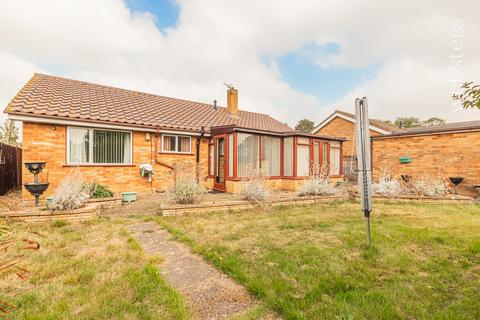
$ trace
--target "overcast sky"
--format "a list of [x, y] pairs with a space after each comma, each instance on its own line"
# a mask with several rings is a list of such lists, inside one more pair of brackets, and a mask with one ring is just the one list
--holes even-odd
[[340, 1], [283, 1], [171, 0], [159, 1], [135, 0], [21, 1], [0, 0], [0, 104], [4, 107], [34, 72], [38, 72], [209, 103], [216, 99], [223, 105], [226, 100], [226, 89], [221, 82], [232, 83], [239, 91], [239, 104], [242, 109], [266, 113], [293, 126], [301, 118], [309, 118], [317, 122], [336, 108], [352, 112], [355, 97], [368, 96], [371, 117], [393, 120], [396, 116], [441, 117], [451, 122], [480, 119], [480, 110], [470, 111], [459, 110], [450, 97], [463, 81], [480, 81], [480, 2], [471, 0], [451, 1]]

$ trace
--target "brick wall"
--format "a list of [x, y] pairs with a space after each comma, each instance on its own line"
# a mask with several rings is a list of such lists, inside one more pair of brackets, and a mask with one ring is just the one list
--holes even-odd
[[[451, 176], [462, 176], [466, 179], [459, 187], [459, 193], [472, 196], [476, 196], [477, 194], [472, 185], [480, 183], [480, 132], [470, 132], [463, 133], [449, 133], [432, 135], [388, 138], [374, 139], [372, 145], [373, 152], [372, 161], [374, 181], [379, 178], [383, 169], [390, 169], [392, 174], [395, 178], [400, 179], [401, 174], [410, 175], [415, 179], [421, 178], [424, 175], [437, 175], [438, 172], [444, 176], [447, 180]], [[400, 156], [408, 156], [412, 158], [412, 162], [408, 164], [401, 164], [399, 160]]]
[[[346, 157], [354, 156], [356, 153], [355, 144], [355, 124], [340, 117], [336, 117], [331, 121], [314, 134], [321, 135], [328, 135], [332, 136], [343, 137], [347, 139], [347, 140], [343, 142], [343, 156]], [[370, 130], [371, 136], [377, 136], [382, 134], [373, 130]]]
[[[151, 163], [151, 159], [155, 159], [155, 140], [152, 135], [151, 141], [147, 141], [145, 132], [133, 132], [133, 166], [82, 166], [78, 168], [88, 180], [109, 185], [112, 190], [116, 192], [134, 191], [142, 193], [165, 190], [173, 185], [173, 174], [172, 170], [158, 164], [154, 164], [155, 173], [152, 183], [148, 182], [148, 178], [141, 177], [139, 173], [139, 165], [143, 163]], [[51, 184], [42, 198], [52, 195], [65, 175], [74, 168], [66, 166], [66, 126], [39, 124], [23, 122], [23, 161], [47, 161], [46, 169], [40, 176], [40, 181], [47, 181]], [[192, 138], [192, 154], [184, 155], [158, 154], [158, 160], [171, 165], [180, 161], [189, 163], [193, 174], [195, 167], [195, 138]], [[206, 187], [211, 188], [211, 181], [207, 181], [208, 163], [208, 140], [202, 138], [200, 152], [200, 173], [201, 181]], [[27, 169], [23, 168], [23, 182], [33, 182], [33, 176]], [[23, 187], [22, 194], [26, 199], [32, 197]]]

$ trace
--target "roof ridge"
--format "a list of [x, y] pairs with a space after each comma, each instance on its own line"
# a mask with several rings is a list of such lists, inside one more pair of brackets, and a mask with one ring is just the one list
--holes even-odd
[[[81, 83], [85, 83], [86, 84], [104, 88], [111, 89], [120, 90], [133, 93], [137, 93], [143, 95], [152, 96], [180, 101], [198, 104], [214, 108], [213, 107], [213, 104], [209, 104], [204, 102], [201, 102], [190, 100], [161, 95], [155, 93], [151, 93], [134, 90], [102, 84], [95, 83], [88, 81], [73, 79], [55, 75], [51, 75], [37, 72], [36, 71], [29, 81], [24, 87], [25, 88], [33, 79], [36, 75], [43, 77], [53, 78], [70, 81]], [[277, 121], [279, 121], [267, 114], [240, 109], [237, 111], [253, 114], [257, 114], [267, 116]], [[227, 109], [227, 107], [223, 106], [217, 105], [217, 108]], [[23, 88], [17, 94], [21, 92]]]

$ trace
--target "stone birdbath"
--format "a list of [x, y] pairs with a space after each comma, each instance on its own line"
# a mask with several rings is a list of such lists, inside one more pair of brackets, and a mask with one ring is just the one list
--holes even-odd
[[47, 162], [25, 162], [25, 166], [34, 176], [34, 183], [25, 183], [24, 185], [27, 190], [35, 197], [35, 205], [38, 206], [40, 202], [39, 198], [47, 189], [50, 183], [40, 183], [38, 179], [38, 175], [44, 168]]

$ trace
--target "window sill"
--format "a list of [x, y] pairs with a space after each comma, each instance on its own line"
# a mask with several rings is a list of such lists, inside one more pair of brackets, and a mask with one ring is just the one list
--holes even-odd
[[64, 164], [63, 167], [136, 167], [136, 165], [134, 164], [77, 164]]
[[192, 153], [186, 153], [170, 152], [158, 152], [158, 154], [172, 155], [187, 156], [192, 156], [196, 154]]

